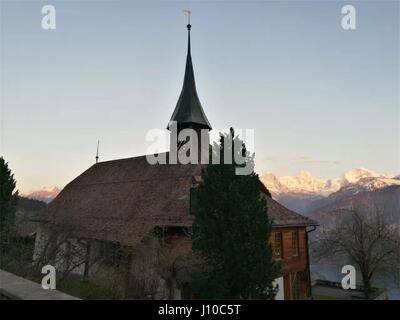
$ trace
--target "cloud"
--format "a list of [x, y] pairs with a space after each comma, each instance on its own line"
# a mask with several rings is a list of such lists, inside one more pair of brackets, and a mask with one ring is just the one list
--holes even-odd
[[266, 161], [271, 162], [280, 161], [281, 159], [281, 157], [277, 156], [266, 156], [268, 157], [264, 157], [263, 160]]
[[329, 160], [315, 159], [309, 156], [302, 156], [294, 159], [293, 160], [294, 163], [308, 164], [323, 165], [321, 164], [339, 165], [340, 163], [339, 161], [335, 160]]

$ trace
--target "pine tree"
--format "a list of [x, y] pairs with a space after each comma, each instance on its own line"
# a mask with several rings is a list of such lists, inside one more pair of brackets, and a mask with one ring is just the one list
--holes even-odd
[[[265, 197], [268, 193], [253, 170], [250, 175], [235, 175], [235, 169], [239, 166], [235, 164], [214, 164], [207, 166], [203, 174], [203, 180], [196, 192], [196, 202], [193, 241], [193, 250], [201, 255], [211, 268], [208, 278], [194, 283], [194, 287], [198, 292], [201, 298], [212, 299], [273, 299], [275, 295], [275, 289], [271, 282], [277, 277], [277, 267], [272, 259], [272, 253], [269, 241], [271, 230], [271, 223], [268, 218]], [[246, 156], [246, 162], [254, 168], [254, 155], [250, 156], [243, 143], [236, 136], [234, 139], [243, 147], [238, 152]], [[235, 154], [231, 144], [227, 145], [226, 141], [231, 141], [229, 135], [221, 136], [219, 148], [221, 152], [221, 159], [226, 147], [233, 154]], [[234, 132], [231, 128], [230, 136], [234, 138]]]
[[0, 157], [0, 241], [2, 245], [8, 243], [10, 239], [14, 225], [14, 220], [16, 208], [18, 197], [18, 193], [19, 192], [15, 191], [16, 183], [14, 176], [8, 166], [3, 157]]

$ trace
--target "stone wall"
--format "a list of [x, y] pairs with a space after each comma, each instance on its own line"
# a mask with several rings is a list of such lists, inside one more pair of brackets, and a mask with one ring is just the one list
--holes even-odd
[[56, 290], [46, 290], [42, 288], [41, 284], [36, 283], [26, 279], [22, 278], [10, 273], [0, 269], [0, 300], [80, 300], [80, 299]]

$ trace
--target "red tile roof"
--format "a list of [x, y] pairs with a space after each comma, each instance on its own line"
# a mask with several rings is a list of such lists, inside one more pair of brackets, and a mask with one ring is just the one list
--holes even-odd
[[[48, 219], [53, 223], [72, 226], [75, 233], [82, 237], [103, 240], [123, 242], [128, 244], [133, 243], [141, 239], [157, 226], [192, 226], [193, 217], [190, 213], [190, 189], [201, 175], [202, 165], [150, 165], [144, 156], [132, 158], [122, 159], [97, 163], [84, 172], [68, 184], [48, 207]], [[268, 197], [269, 216], [273, 219], [275, 226], [290, 225], [316, 225], [314, 221], [293, 212]]]

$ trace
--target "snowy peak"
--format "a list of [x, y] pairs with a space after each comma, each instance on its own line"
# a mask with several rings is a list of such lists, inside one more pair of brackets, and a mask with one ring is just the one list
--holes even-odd
[[28, 194], [24, 195], [26, 197], [32, 199], [43, 201], [47, 203], [51, 202], [59, 193], [61, 189], [57, 187], [43, 187], [42, 189], [33, 191]]
[[380, 175], [373, 171], [369, 170], [365, 168], [357, 168], [346, 172], [343, 176], [344, 180], [348, 183], [355, 183], [358, 181], [363, 178], [372, 177], [379, 177]]
[[389, 186], [396, 185], [400, 186], [400, 180], [396, 179], [395, 177], [391, 178], [389, 178], [384, 176], [378, 177], [363, 177], [354, 183], [351, 183], [341, 188], [340, 191], [351, 190], [349, 189], [353, 190], [353, 193], [357, 193], [361, 191], [371, 191], [384, 188]]
[[391, 177], [387, 175], [381, 175], [375, 172], [365, 168], [356, 168], [345, 173], [339, 177], [332, 179], [322, 179], [314, 176], [310, 173], [306, 171], [302, 171], [296, 176], [284, 176], [278, 177], [271, 173], [267, 173], [260, 178], [273, 195], [292, 194], [316, 194], [326, 196], [339, 190], [346, 187], [350, 188], [354, 188], [359, 185], [362, 190], [372, 190], [382, 188], [391, 185], [400, 185], [400, 180], [396, 177]]
[[336, 191], [339, 187], [336, 182], [330, 180], [326, 180], [315, 177], [310, 173], [306, 171], [302, 171], [296, 176], [285, 176], [279, 177], [272, 174], [273, 173], [267, 173], [260, 178], [270, 191], [271, 192], [276, 194], [289, 193], [301, 193], [299, 194], [308, 193], [328, 193]]

